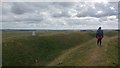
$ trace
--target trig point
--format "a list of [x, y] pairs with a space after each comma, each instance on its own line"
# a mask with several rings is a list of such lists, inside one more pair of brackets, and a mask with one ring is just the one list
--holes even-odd
[[34, 30], [32, 33], [32, 36], [35, 36], [36, 34]]

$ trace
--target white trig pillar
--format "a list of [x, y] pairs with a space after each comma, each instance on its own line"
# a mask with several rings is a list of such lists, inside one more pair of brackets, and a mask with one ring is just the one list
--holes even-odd
[[36, 34], [34, 30], [32, 33], [32, 36], [35, 36]]

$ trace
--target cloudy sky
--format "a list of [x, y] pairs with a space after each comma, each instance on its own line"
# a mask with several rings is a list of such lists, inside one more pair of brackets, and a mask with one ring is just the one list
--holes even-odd
[[104, 29], [118, 29], [118, 2], [5, 2], [0, 5], [0, 8], [2, 8], [2, 13], [0, 14], [0, 18], [2, 18], [2, 29], [96, 29], [100, 26]]

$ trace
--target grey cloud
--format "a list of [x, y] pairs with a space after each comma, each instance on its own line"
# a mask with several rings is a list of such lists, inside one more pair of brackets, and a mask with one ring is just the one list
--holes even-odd
[[24, 15], [18, 15], [20, 16], [14, 15], [16, 16], [12, 15], [6, 16], [7, 15], [3, 16], [2, 15], [2, 20], [3, 24], [5, 22], [19, 22], [32, 23], [37, 23], [42, 21], [43, 19], [44, 21], [44, 16], [39, 14], [40, 15], [34, 14], [26, 14]]
[[[89, 25], [94, 28], [100, 26], [98, 25], [103, 25], [103, 26], [108, 28], [112, 28], [112, 26], [110, 26], [111, 22], [114, 26], [117, 24], [116, 21], [118, 19], [107, 19], [107, 17], [114, 16], [118, 15], [117, 14], [117, 3], [109, 3], [105, 5], [106, 4], [98, 3], [93, 3], [95, 4], [90, 3], [86, 3], [80, 2], [81, 3], [69, 2], [36, 2], [30, 2], [32, 3], [24, 2], [20, 3], [20, 2], [18, 3], [3, 3], [3, 7], [2, 7], [4, 12], [1, 14], [3, 14], [3, 18], [2, 20], [3, 24], [3, 28], [64, 28], [89, 28]], [[99, 14], [95, 14], [99, 11], [103, 11], [103, 13]], [[74, 12], [70, 13], [72, 9], [73, 11]], [[115, 8], [113, 9], [109, 8], [111, 7]], [[107, 26], [105, 25], [109, 25], [109, 27]], [[95, 9], [93, 8], [94, 6], [95, 8]], [[15, 25], [17, 26], [14, 26]]]
[[101, 22], [112, 20], [110, 21], [118, 20], [118, 17], [114, 15], [112, 16], [101, 17], [99, 20]]
[[[52, 6], [53, 12], [51, 14], [52, 17], [58, 17], [56, 18], [63, 17], [71, 17], [71, 14], [69, 12], [71, 8], [72, 10], [73, 6], [74, 8], [75, 2], [55, 2], [51, 4]], [[55, 11], [56, 10], [58, 11]], [[60, 14], [60, 12], [61, 12], [61, 13]]]
[[4, 2], [6, 3], [3, 3], [1, 7], [2, 11], [2, 15], [9, 15], [11, 13], [11, 9], [12, 5], [11, 7], [12, 4], [10, 3]]
[[[79, 9], [77, 6], [76, 10], [79, 11], [77, 15], [75, 16], [80, 17], [90, 16], [93, 17], [101, 17], [106, 16], [117, 15], [117, 13], [118, 7], [116, 6], [118, 6], [117, 3], [117, 2], [113, 3], [104, 4], [100, 3], [95, 3], [94, 5], [84, 4], [88, 7], [82, 8], [80, 7]], [[99, 11], [103, 11], [103, 12], [99, 14], [95, 14]], [[113, 9], [109, 8], [111, 7], [115, 8]], [[94, 7], [94, 8], [93, 9], [93, 7]]]
[[86, 24], [83, 20], [79, 19], [67, 19], [66, 21], [68, 25], [82, 25]]
[[69, 11], [61, 11], [61, 13], [53, 13], [52, 16], [56, 18], [57, 16], [57, 18], [62, 17], [71, 17], [71, 15], [67, 12]]
[[18, 14], [22, 14], [33, 11], [31, 8], [31, 5], [30, 5], [26, 3], [13, 3], [11, 10], [13, 13]]
[[51, 4], [55, 6], [53, 7], [62, 8], [68, 8], [72, 7], [77, 3], [73, 2], [54, 2]]

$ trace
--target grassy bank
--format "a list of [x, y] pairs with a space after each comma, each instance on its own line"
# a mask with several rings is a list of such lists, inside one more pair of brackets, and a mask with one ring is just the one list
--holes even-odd
[[[87, 62], [85, 62], [86, 59], [89, 58], [90, 54], [95, 51], [96, 51], [96, 44], [95, 33], [89, 32], [46, 32], [40, 33], [38, 32], [36, 36], [31, 36], [31, 34], [29, 31], [28, 33], [26, 32], [18, 33], [20, 32], [3, 32], [2, 51], [3, 49], [2, 58], [3, 66], [45, 66], [50, 63], [53, 62], [53, 65], [58, 65], [55, 63], [58, 63], [59, 64], [59, 61], [54, 63], [54, 61], [53, 60], [57, 58], [66, 52], [66, 50], [73, 48], [77, 46], [81, 46], [79, 48], [73, 51], [68, 55], [69, 57], [64, 58], [67, 60], [62, 60], [62, 64], [59, 65], [61, 65], [66, 66], [73, 65], [77, 66], [78, 65], [89, 65], [90, 60]], [[111, 32], [113, 33], [105, 33], [105, 36], [109, 37], [104, 40], [102, 40], [106, 42], [104, 43], [112, 46], [106, 49], [108, 49], [106, 52], [107, 56], [106, 54], [105, 57], [109, 57], [109, 53], [114, 55], [115, 56], [111, 56], [109, 60], [110, 60], [109, 64], [106, 63], [105, 65], [111, 65], [112, 61], [114, 66], [115, 63], [116, 65], [117, 63], [117, 57], [116, 52], [117, 54], [117, 48], [113, 46], [112, 45], [118, 46], [117, 45], [116, 43], [119, 42], [115, 40], [117, 39], [113, 39], [109, 42], [113, 42], [113, 44], [107, 44], [109, 43], [105, 41], [106, 40], [110, 39], [109, 38], [114, 36], [118, 34], [115, 32]], [[93, 53], [93, 57], [95, 55], [96, 53]], [[111, 50], [113, 50], [113, 52], [111, 53]], [[84, 64], [82, 64], [82, 63], [84, 60]], [[100, 61], [101, 63], [104, 61]], [[95, 64], [98, 65], [100, 64]], [[102, 52], [101, 50], [100, 52]], [[95, 62], [97, 62], [96, 60]]]
[[[39, 36], [41, 34], [37, 34], [39, 35], [34, 37], [33, 37], [29, 35], [25, 37], [26, 33], [22, 35], [20, 35], [17, 33], [15, 34], [14, 32], [13, 35], [15, 37], [8, 36], [11, 37], [12, 38], [6, 39], [5, 40], [4, 37], [6, 38], [7, 36], [3, 36], [3, 40], [4, 39], [2, 45], [3, 51], [3, 65], [21, 65], [25, 66], [34, 65], [40, 64], [38, 65], [44, 65], [51, 61], [56, 57], [62, 53], [62, 51], [66, 50], [67, 49], [75, 46], [79, 44], [81, 44], [87, 41], [92, 38], [93, 38], [93, 37], [86, 33], [82, 33], [76, 32], [78, 33], [61, 33], [53, 35], [41, 36]], [[7, 34], [5, 35], [9, 35], [11, 34]], [[20, 37], [17, 37], [18, 36]]]

